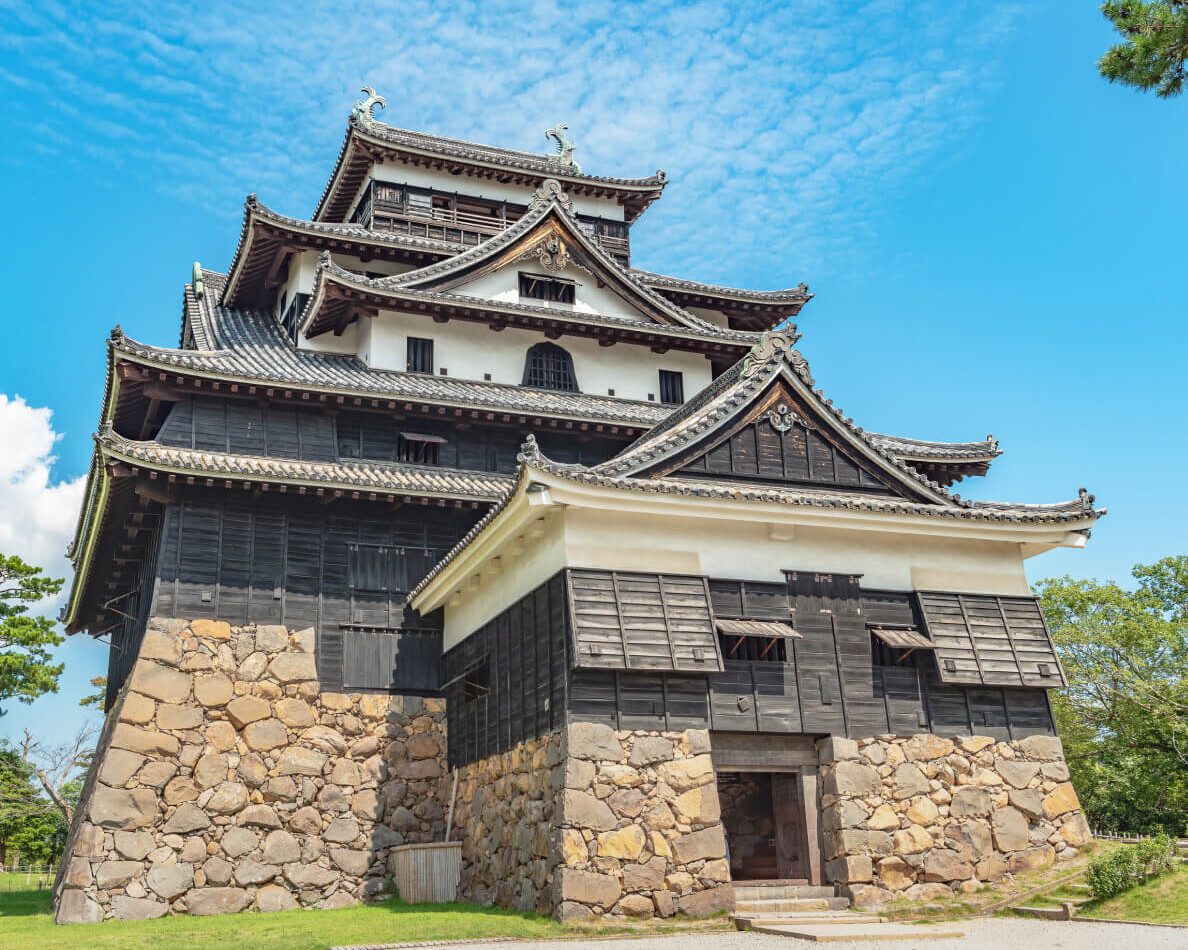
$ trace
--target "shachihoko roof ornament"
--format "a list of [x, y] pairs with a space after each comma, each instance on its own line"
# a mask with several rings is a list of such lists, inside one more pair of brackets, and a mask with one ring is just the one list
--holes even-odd
[[550, 156], [551, 160], [570, 169], [575, 173], [579, 174], [583, 173], [581, 167], [572, 157], [577, 145], [567, 137], [568, 125], [559, 123], [552, 128], [545, 131], [546, 138], [554, 141], [556, 145], [556, 153]]
[[193, 262], [192, 277], [192, 287], [195, 298], [202, 298], [204, 293], [203, 270], [199, 261]]
[[375, 108], [386, 109], [386, 99], [378, 94], [370, 87], [362, 87], [361, 91], [367, 95], [367, 99], [355, 102], [351, 116], [363, 129], [372, 129], [376, 124]]

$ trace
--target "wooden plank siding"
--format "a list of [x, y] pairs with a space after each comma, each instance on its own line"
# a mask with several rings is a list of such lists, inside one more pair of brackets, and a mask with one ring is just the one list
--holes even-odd
[[[404, 418], [390, 412], [328, 411], [262, 404], [213, 396], [188, 398], [173, 404], [156, 437], [163, 444], [207, 451], [323, 462], [343, 460], [399, 461], [400, 432], [410, 429], [445, 439], [438, 447], [438, 466], [471, 471], [486, 471], [510, 474], [515, 471], [517, 454], [532, 426], [476, 424], [464, 426], [418, 417]], [[580, 436], [545, 431], [536, 434], [542, 450], [557, 462], [593, 465], [608, 459], [626, 446], [629, 439], [598, 435]]]
[[319, 677], [324, 688], [417, 693], [435, 693], [440, 682], [441, 614], [423, 618], [405, 607], [406, 593], [473, 523], [480, 514], [434, 508], [393, 510], [363, 503], [339, 502], [332, 506], [312, 507], [306, 499], [277, 497], [238, 500], [200, 489], [165, 507], [151, 614], [164, 617], [221, 619], [233, 624], [282, 624], [291, 629], [315, 628]]
[[567, 585], [570, 595], [574, 661], [579, 667], [599, 669], [705, 672], [722, 670], [707, 583], [704, 577], [587, 570], [569, 570]]

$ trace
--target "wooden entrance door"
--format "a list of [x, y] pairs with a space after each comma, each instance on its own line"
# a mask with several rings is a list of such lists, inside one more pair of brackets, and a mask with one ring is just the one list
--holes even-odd
[[799, 776], [794, 773], [773, 773], [771, 777], [773, 813], [775, 832], [778, 874], [781, 879], [808, 879], [808, 869], [805, 851], [804, 809], [800, 789]]

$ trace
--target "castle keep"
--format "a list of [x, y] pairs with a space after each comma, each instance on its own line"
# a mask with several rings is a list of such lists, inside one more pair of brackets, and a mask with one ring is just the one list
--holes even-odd
[[666, 177], [602, 178], [578, 167], [564, 125], [549, 131], [558, 154], [537, 155], [397, 129], [375, 121], [375, 95], [357, 106], [327, 187], [309, 220], [282, 216], [250, 195], [227, 273], [193, 267], [176, 348], [135, 342], [117, 327], [108, 340], [107, 387], [84, 506], [71, 552], [77, 574], [63, 618], [68, 630], [111, 642], [106, 720], [54, 892], [59, 922], [343, 905], [386, 893], [395, 847], [446, 839], [462, 842], [462, 897], [567, 917], [711, 914], [762, 881], [818, 886], [865, 905], [963, 890], [1069, 856], [1090, 840], [1054, 729], [1047, 691], [1065, 682], [1022, 562], [1057, 546], [1081, 547], [1101, 512], [1088, 494], [1051, 505], [969, 502], [951, 486], [984, 474], [1000, 452], [994, 439], [952, 444], [864, 431], [817, 388], [792, 321], [811, 297], [806, 288], [749, 292], [633, 268], [630, 231], [667, 186]]

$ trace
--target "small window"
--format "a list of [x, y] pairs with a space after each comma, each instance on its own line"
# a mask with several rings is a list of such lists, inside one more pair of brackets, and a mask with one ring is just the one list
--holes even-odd
[[440, 465], [440, 447], [446, 440], [438, 435], [408, 432], [400, 432], [397, 450], [397, 461], [419, 464], [432, 465]]
[[292, 343], [296, 343], [298, 338], [298, 322], [310, 298], [309, 294], [297, 293], [288, 303], [281, 320], [283, 330]]
[[660, 401], [666, 404], [678, 405], [684, 402], [683, 385], [683, 374], [678, 371], [659, 370], [659, 379]]
[[530, 348], [527, 355], [522, 385], [537, 388], [571, 392], [579, 392], [571, 356], [566, 350], [552, 343], [539, 343]]
[[407, 341], [407, 370], [411, 372], [432, 374], [434, 370], [434, 344], [432, 339], [409, 337]]
[[788, 662], [789, 650], [786, 639], [744, 636], [725, 633], [718, 634], [721, 653], [724, 660], [782, 664]]
[[521, 297], [551, 302], [570, 304], [575, 303], [575, 282], [527, 273], [519, 273], [519, 292]]

